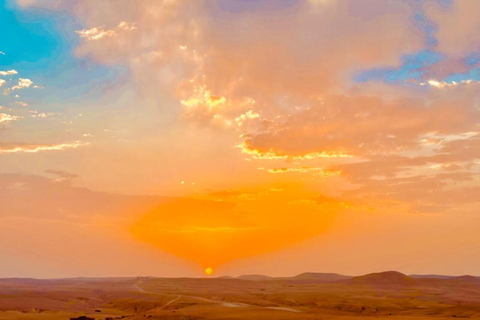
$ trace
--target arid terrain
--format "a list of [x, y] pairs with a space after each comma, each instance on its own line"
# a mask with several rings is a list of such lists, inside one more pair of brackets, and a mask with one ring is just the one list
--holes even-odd
[[472, 276], [455, 277], [406, 275], [396, 272], [384, 272], [356, 277], [351, 277], [334, 274], [307, 273], [289, 278], [273, 278], [255, 275], [238, 277], [204, 278], [160, 278], [148, 277], [126, 278], [85, 278], [46, 280], [24, 279], [0, 279], [0, 319], [36, 319], [55, 320], [76, 318], [109, 319], [275, 319], [330, 319], [367, 318], [414, 319], [480, 318], [480, 279]]

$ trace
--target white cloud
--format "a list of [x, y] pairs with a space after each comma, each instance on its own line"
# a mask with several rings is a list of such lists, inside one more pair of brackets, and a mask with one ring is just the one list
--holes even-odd
[[25, 78], [19, 78], [18, 84], [17, 85], [12, 87], [11, 90], [19, 90], [21, 89], [30, 87], [33, 83], [34, 82], [29, 79]]
[[15, 103], [23, 107], [29, 106], [28, 105], [28, 104], [24, 102], [20, 101], [18, 101]]
[[434, 87], [439, 88], [452, 88], [461, 85], [476, 84], [480, 83], [480, 81], [472, 80], [471, 79], [467, 80], [463, 80], [458, 82], [454, 81], [450, 82], [434, 80], [435, 79], [431, 79], [426, 82], [419, 83], [421, 84], [419, 85], [426, 86]]
[[87, 40], [97, 40], [101, 39], [105, 37], [112, 37], [116, 35], [116, 32], [113, 30], [106, 30], [102, 27], [94, 27], [96, 28], [86, 29], [75, 31], [80, 37], [80, 38], [84, 38]]
[[4, 71], [0, 71], [0, 76], [13, 75], [18, 74], [18, 72], [17, 71], [12, 69], [13, 70]]
[[91, 40], [99, 40], [106, 37], [113, 37], [117, 36], [117, 30], [121, 30], [130, 31], [137, 29], [134, 23], [130, 23], [123, 21], [114, 29], [107, 30], [103, 27], [96, 27], [89, 29], [84, 29], [75, 31], [80, 37], [90, 41]]
[[3, 113], [0, 113], [0, 123], [13, 121], [18, 119], [20, 117], [16, 116], [15, 116]]
[[39, 113], [37, 114], [33, 114], [32, 117], [41, 118], [46, 118], [49, 116], [45, 113]]
[[130, 23], [123, 21], [117, 26], [117, 28], [129, 31], [137, 29], [136, 25], [134, 23]]

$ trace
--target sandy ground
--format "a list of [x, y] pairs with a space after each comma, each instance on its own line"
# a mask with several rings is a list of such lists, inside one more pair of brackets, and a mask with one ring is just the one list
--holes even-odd
[[412, 278], [396, 273], [384, 273], [336, 281], [321, 281], [313, 279], [279, 279], [255, 281], [234, 279], [140, 278], [40, 280], [28, 279], [0, 279], [0, 319], [46, 319], [57, 320], [83, 316], [99, 319], [247, 319], [384, 319], [425, 319], [480, 318], [480, 280], [472, 277], [448, 279]]

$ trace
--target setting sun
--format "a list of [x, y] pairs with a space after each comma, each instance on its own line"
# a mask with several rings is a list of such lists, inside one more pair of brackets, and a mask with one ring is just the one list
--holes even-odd
[[209, 267], [205, 269], [205, 274], [210, 275], [213, 273], [213, 269]]

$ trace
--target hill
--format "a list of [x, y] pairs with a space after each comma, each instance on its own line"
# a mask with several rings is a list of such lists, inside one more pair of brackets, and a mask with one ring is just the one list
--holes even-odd
[[410, 285], [414, 283], [415, 279], [408, 276], [402, 273], [395, 271], [386, 271], [388, 272], [373, 273], [362, 276], [353, 277], [349, 281], [349, 283], [354, 284], [366, 285], [377, 286], [403, 286]]
[[320, 273], [306, 272], [290, 278], [290, 279], [295, 280], [315, 280], [328, 282], [333, 281], [337, 281], [350, 279], [352, 278], [351, 276], [347, 276], [334, 273]]
[[238, 276], [237, 279], [243, 280], [258, 281], [274, 280], [274, 278], [269, 276], [261, 275], [240, 275], [242, 276]]

